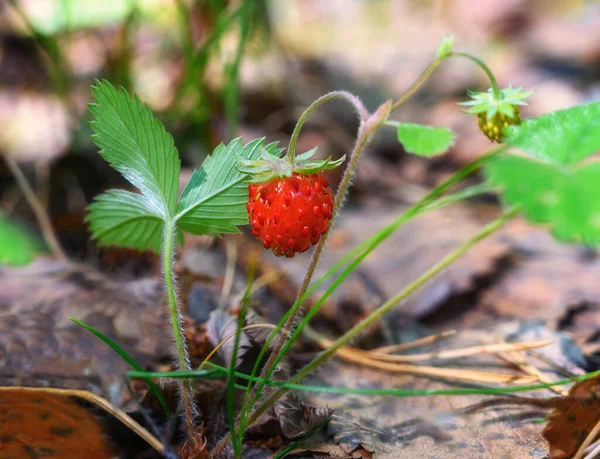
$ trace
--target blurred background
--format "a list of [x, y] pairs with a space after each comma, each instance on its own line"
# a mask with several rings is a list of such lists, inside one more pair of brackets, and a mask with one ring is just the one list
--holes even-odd
[[[455, 48], [478, 54], [493, 68], [501, 85], [523, 86], [536, 91], [523, 115], [531, 116], [600, 98], [600, 4], [595, 1], [561, 0], [279, 0], [5, 0], [0, 3], [0, 152], [20, 162], [48, 208], [68, 253], [85, 258], [89, 248], [81, 213], [96, 193], [122, 182], [102, 161], [89, 137], [90, 84], [102, 77], [137, 94], [159, 115], [175, 138], [185, 166], [197, 166], [218, 143], [241, 135], [247, 140], [260, 136], [285, 143], [301, 111], [318, 96], [333, 89], [346, 89], [359, 95], [370, 110], [405, 91], [432, 59], [438, 41], [450, 32], [456, 36]], [[431, 161], [405, 156], [392, 131], [379, 134], [360, 169], [350, 204], [385, 206], [390, 200], [410, 201], [413, 190], [435, 184], [450, 171], [490, 148], [488, 140], [479, 134], [472, 118], [461, 113], [455, 104], [465, 98], [465, 89], [486, 90], [485, 75], [468, 61], [457, 59], [445, 63], [419, 92], [395, 115], [398, 119], [452, 127], [459, 137], [449, 156]], [[319, 145], [322, 154], [338, 156], [349, 151], [356, 127], [351, 110], [335, 102], [314, 115], [303, 133], [301, 149]], [[31, 215], [5, 166], [0, 164], [0, 201], [2, 212], [24, 223], [32, 223]]]

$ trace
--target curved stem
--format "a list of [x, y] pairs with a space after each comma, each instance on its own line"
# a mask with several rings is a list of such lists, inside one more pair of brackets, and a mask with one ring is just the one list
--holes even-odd
[[497, 82], [493, 73], [489, 67], [485, 62], [478, 58], [470, 54], [461, 52], [453, 52], [448, 55], [453, 56], [462, 57], [466, 58], [477, 64], [486, 74], [490, 82], [495, 98], [498, 99], [500, 98], [500, 91]]
[[368, 112], [362, 103], [357, 97], [350, 93], [345, 91], [333, 91], [322, 96], [312, 103], [303, 113], [299, 119], [292, 133], [285, 158], [293, 164], [295, 157], [295, 152], [297, 140], [304, 124], [312, 112], [327, 101], [337, 98], [341, 98], [347, 100], [354, 107], [360, 118], [361, 127], [366, 119], [368, 118]]
[[[372, 134], [378, 126], [367, 123], [364, 117], [366, 111], [358, 99], [352, 97], [356, 102], [355, 106], [361, 117], [358, 136], [348, 164], [335, 196], [332, 218], [327, 231], [321, 238], [312, 254], [310, 263], [296, 298], [296, 303], [303, 297], [310, 283], [328, 235], [356, 168], [360, 154], [368, 142]], [[280, 332], [279, 336], [267, 361], [260, 374], [260, 378], [266, 378], [285, 343], [289, 336], [294, 324], [303, 313], [302, 303], [300, 303], [295, 312], [289, 315]], [[347, 92], [337, 92], [328, 94], [319, 99], [308, 108], [300, 119], [293, 134], [288, 151], [288, 156], [295, 147], [295, 142], [300, 131], [302, 125], [312, 110], [333, 97], [342, 97], [347, 98]], [[258, 390], [256, 385], [244, 400], [253, 400]], [[245, 424], [244, 410], [241, 417], [241, 425]], [[253, 408], [243, 406], [246, 412]], [[295, 155], [292, 153], [292, 160]]]
[[[174, 288], [174, 276], [172, 271], [172, 267], [174, 255], [174, 242], [176, 226], [175, 222], [171, 221], [165, 223], [163, 247], [163, 269], [170, 311], [176, 349], [179, 371], [190, 371], [191, 367], [189, 361], [180, 313], [178, 308], [176, 295]], [[193, 389], [192, 382], [188, 380], [183, 382], [181, 387], [185, 412], [188, 435], [188, 439], [195, 443], [195, 439], [196, 435], [194, 425], [194, 421], [196, 410], [195, 403], [193, 397]]]
[[[396, 295], [390, 299], [338, 339], [326, 350], [321, 353], [294, 376], [290, 379], [289, 383], [296, 383], [331, 357], [342, 347], [352, 340], [368, 327], [388, 312], [397, 304], [413, 293], [463, 255], [472, 247], [504, 226], [505, 223], [518, 213], [519, 208], [512, 208], [500, 217], [489, 224], [468, 241], [452, 252], [421, 276]], [[290, 390], [286, 388], [281, 388], [260, 405], [248, 418], [248, 424], [252, 423], [270, 407], [277, 400]]]
[[435, 59], [430, 65], [421, 75], [417, 81], [392, 105], [392, 112], [396, 110], [401, 105], [413, 95], [426, 80], [435, 70], [449, 55], [448, 55]]

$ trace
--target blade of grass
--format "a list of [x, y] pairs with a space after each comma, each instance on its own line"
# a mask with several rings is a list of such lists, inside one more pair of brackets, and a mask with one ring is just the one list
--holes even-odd
[[[108, 345], [125, 361], [138, 372], [144, 372], [143, 368], [125, 351], [115, 342], [97, 330], [81, 321], [71, 317], [68, 319], [89, 331]], [[173, 415], [169, 407], [156, 384], [149, 378], [143, 378], [147, 383], [169, 418], [172, 419]]]
[[244, 431], [241, 428], [236, 436], [236, 422], [234, 409], [235, 391], [235, 371], [237, 364], [237, 358], [241, 334], [241, 330], [243, 329], [246, 315], [250, 299], [250, 294], [252, 287], [256, 266], [252, 257], [248, 266], [246, 287], [244, 296], [238, 316], [237, 324], [237, 328], [240, 332], [235, 333], [233, 353], [232, 352], [227, 384], [227, 393], [228, 399], [227, 403], [228, 411], [228, 420], [232, 445], [234, 452], [236, 458], [241, 458], [242, 444]]
[[[551, 387], [579, 382], [600, 377], [600, 370], [586, 374], [558, 380], [548, 383], [540, 383], [517, 386], [490, 387], [448, 389], [383, 389], [349, 388], [310, 385], [271, 380], [264, 381], [263, 379], [238, 372], [234, 373], [236, 377], [257, 382], [263, 381], [271, 386], [306, 392], [318, 392], [340, 394], [405, 397], [440, 396], [488, 395], [500, 395], [546, 389]], [[131, 371], [126, 374], [131, 378], [191, 378], [202, 379], [213, 378], [220, 373], [222, 378], [229, 374], [229, 369], [212, 363], [207, 364], [214, 370], [195, 370], [187, 372], [145, 372]]]

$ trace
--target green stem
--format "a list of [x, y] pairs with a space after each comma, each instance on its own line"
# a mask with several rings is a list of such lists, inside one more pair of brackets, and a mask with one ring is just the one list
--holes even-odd
[[453, 52], [448, 55], [453, 56], [462, 57], [466, 58], [477, 64], [486, 74], [490, 82], [495, 98], [499, 100], [500, 98], [500, 91], [497, 82], [493, 73], [489, 67], [485, 62], [478, 58], [470, 54], [461, 52]]
[[392, 112], [397, 109], [416, 92], [425, 81], [435, 70], [449, 55], [447, 55], [442, 57], [436, 58], [430, 65], [421, 75], [417, 81], [392, 105]]
[[[172, 267], [174, 256], [174, 244], [176, 224], [173, 220], [165, 223], [163, 247], [163, 269], [168, 299], [177, 354], [178, 366], [181, 371], [190, 371], [191, 369], [188, 356], [180, 313], [178, 308], [174, 285], [174, 276], [172, 271]], [[182, 385], [183, 402], [186, 415], [186, 421], [188, 433], [188, 439], [194, 442], [196, 435], [194, 425], [194, 420], [196, 411], [195, 402], [193, 396], [193, 387], [190, 381], [184, 381]]]
[[498, 99], [500, 98], [500, 91], [495, 77], [488, 65], [480, 59], [470, 54], [461, 52], [452, 52], [444, 56], [435, 59], [414, 84], [408, 89], [404, 95], [393, 104], [392, 108], [392, 112], [396, 110], [414, 94], [424, 82], [436, 69], [445, 59], [453, 56], [466, 58], [477, 64], [486, 74], [489, 80], [495, 97]]
[[[413, 293], [463, 255], [472, 247], [504, 226], [505, 223], [518, 213], [519, 208], [513, 208], [488, 225], [468, 241], [448, 255], [416, 280], [390, 299], [338, 339], [327, 349], [321, 353], [294, 376], [290, 379], [289, 383], [296, 383], [330, 358], [342, 347], [355, 338], [367, 328], [389, 311], [397, 304]], [[260, 405], [248, 418], [248, 424], [252, 423], [270, 407], [279, 398], [290, 390], [286, 388], [281, 388]]]
[[292, 163], [294, 162], [297, 139], [304, 124], [312, 112], [324, 103], [336, 98], [341, 98], [346, 100], [353, 105], [359, 116], [361, 125], [360, 123], [359, 132], [367, 117], [368, 119], [368, 113], [362, 103], [357, 97], [350, 93], [345, 91], [333, 91], [322, 96], [312, 103], [302, 114], [297, 123], [291, 136], [287, 152], [285, 158]]

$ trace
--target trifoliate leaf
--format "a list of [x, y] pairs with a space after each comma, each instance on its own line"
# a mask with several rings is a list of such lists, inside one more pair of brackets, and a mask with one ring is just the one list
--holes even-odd
[[592, 162], [572, 169], [559, 165], [547, 163], [534, 159], [508, 155], [503, 155], [488, 163], [485, 167], [486, 176], [493, 185], [498, 185], [502, 188], [505, 201], [511, 205], [520, 205], [527, 219], [534, 223], [548, 224], [554, 236], [561, 240], [592, 245], [600, 244], [600, 182], [600, 162]]
[[[260, 157], [263, 140], [257, 139], [244, 146], [239, 138], [234, 140], [226, 146], [222, 144], [217, 147], [212, 155], [206, 158], [201, 168], [194, 171], [182, 194], [177, 211], [178, 224], [185, 231], [195, 234], [203, 234], [216, 235], [220, 233], [234, 233], [239, 232], [237, 226], [247, 224], [248, 218], [246, 207], [248, 199], [248, 185], [245, 180], [246, 174], [235, 168], [239, 157], [248, 160], [254, 160]], [[269, 144], [265, 149], [270, 156], [277, 152], [277, 144]]]
[[600, 150], [600, 102], [553, 112], [536, 118], [523, 121], [519, 126], [515, 126], [509, 129], [504, 142], [520, 150], [543, 160], [562, 165], [573, 165]]
[[139, 194], [128, 191], [114, 189], [98, 196], [89, 207], [90, 212], [86, 218], [89, 223], [93, 238], [98, 240], [101, 245], [115, 245], [142, 250], [151, 249], [158, 253], [162, 243], [164, 221], [160, 215], [149, 211], [152, 206], [144, 195]]
[[453, 132], [448, 128], [437, 128], [429, 126], [407, 123], [389, 122], [397, 127], [397, 138], [407, 152], [421, 156], [431, 156], [443, 153], [453, 144], [455, 136]]
[[439, 59], [444, 57], [448, 55], [452, 52], [454, 41], [454, 35], [449, 35], [451, 36], [444, 37], [439, 44], [436, 53], [436, 57]]
[[91, 125], [95, 133], [92, 137], [95, 143], [102, 149], [100, 154], [131, 183], [145, 195], [148, 211], [165, 219], [169, 216], [173, 216], [177, 207], [178, 181], [180, 169], [180, 160], [172, 137], [165, 129], [161, 122], [154, 117], [149, 107], [145, 105], [136, 97], [131, 97], [124, 89], [116, 90], [109, 82], [99, 82], [91, 89], [96, 102], [89, 105], [94, 118]]
[[27, 265], [34, 257], [36, 252], [40, 251], [40, 244], [31, 236], [21, 228], [0, 213], [0, 265]]

